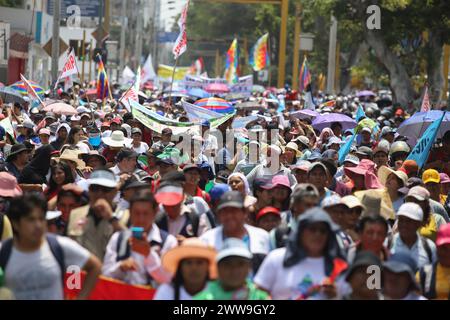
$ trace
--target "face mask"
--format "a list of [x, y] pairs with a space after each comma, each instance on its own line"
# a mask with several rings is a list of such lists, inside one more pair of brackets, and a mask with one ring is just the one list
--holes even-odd
[[88, 142], [94, 147], [96, 147], [100, 145], [101, 143], [101, 136], [99, 135], [97, 136], [89, 137]]

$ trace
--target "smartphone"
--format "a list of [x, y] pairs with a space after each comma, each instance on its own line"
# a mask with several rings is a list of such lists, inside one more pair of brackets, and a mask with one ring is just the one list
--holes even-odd
[[144, 238], [143, 237], [144, 228], [140, 227], [132, 227], [131, 229], [133, 238], [140, 239]]

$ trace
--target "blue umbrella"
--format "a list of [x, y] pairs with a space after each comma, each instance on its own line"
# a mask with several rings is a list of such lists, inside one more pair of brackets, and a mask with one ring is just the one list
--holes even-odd
[[[398, 134], [416, 139], [419, 139], [423, 134], [431, 123], [440, 119], [444, 111], [436, 110], [425, 112], [417, 112], [412, 116], [408, 119], [403, 122], [399, 127], [397, 131]], [[440, 138], [444, 135], [446, 131], [450, 130], [450, 113], [446, 111], [445, 117], [444, 117], [440, 126], [436, 137]]]
[[20, 103], [24, 103], [24, 97], [18, 92], [12, 88], [10, 87], [1, 87], [0, 90], [0, 96], [2, 99], [4, 103], [12, 103], [16, 102]]
[[207, 98], [211, 97], [211, 94], [199, 88], [194, 88], [189, 90], [188, 90], [187, 94], [192, 97], [201, 98]]

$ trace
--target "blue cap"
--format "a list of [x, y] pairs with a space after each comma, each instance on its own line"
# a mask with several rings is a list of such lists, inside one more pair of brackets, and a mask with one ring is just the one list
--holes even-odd
[[160, 110], [159, 110], [155, 112], [161, 116], [164, 116], [164, 112]]
[[321, 153], [317, 151], [313, 151], [309, 157], [306, 159], [309, 161], [313, 161], [322, 159], [322, 155]]
[[210, 122], [208, 120], [204, 120], [203, 122], [202, 120], [201, 126], [204, 127], [208, 127], [209, 129], [210, 125]]
[[210, 196], [212, 201], [216, 201], [216, 200], [220, 199], [223, 194], [231, 190], [230, 186], [226, 184], [218, 183], [220, 184], [215, 184], [211, 190], [209, 192]]

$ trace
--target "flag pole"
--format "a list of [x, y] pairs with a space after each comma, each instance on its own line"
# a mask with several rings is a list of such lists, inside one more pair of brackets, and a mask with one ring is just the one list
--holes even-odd
[[125, 97], [126, 95], [134, 86], [136, 82], [136, 78], [132, 84], [121, 97], [118, 101], [118, 104], [120, 104], [123, 99], [124, 95]]
[[172, 75], [170, 87], [169, 96], [169, 101], [168, 103], [170, 107], [172, 103], [172, 93], [174, 78], [176, 69], [178, 62], [178, 56], [175, 61], [175, 66], [174, 64]]

